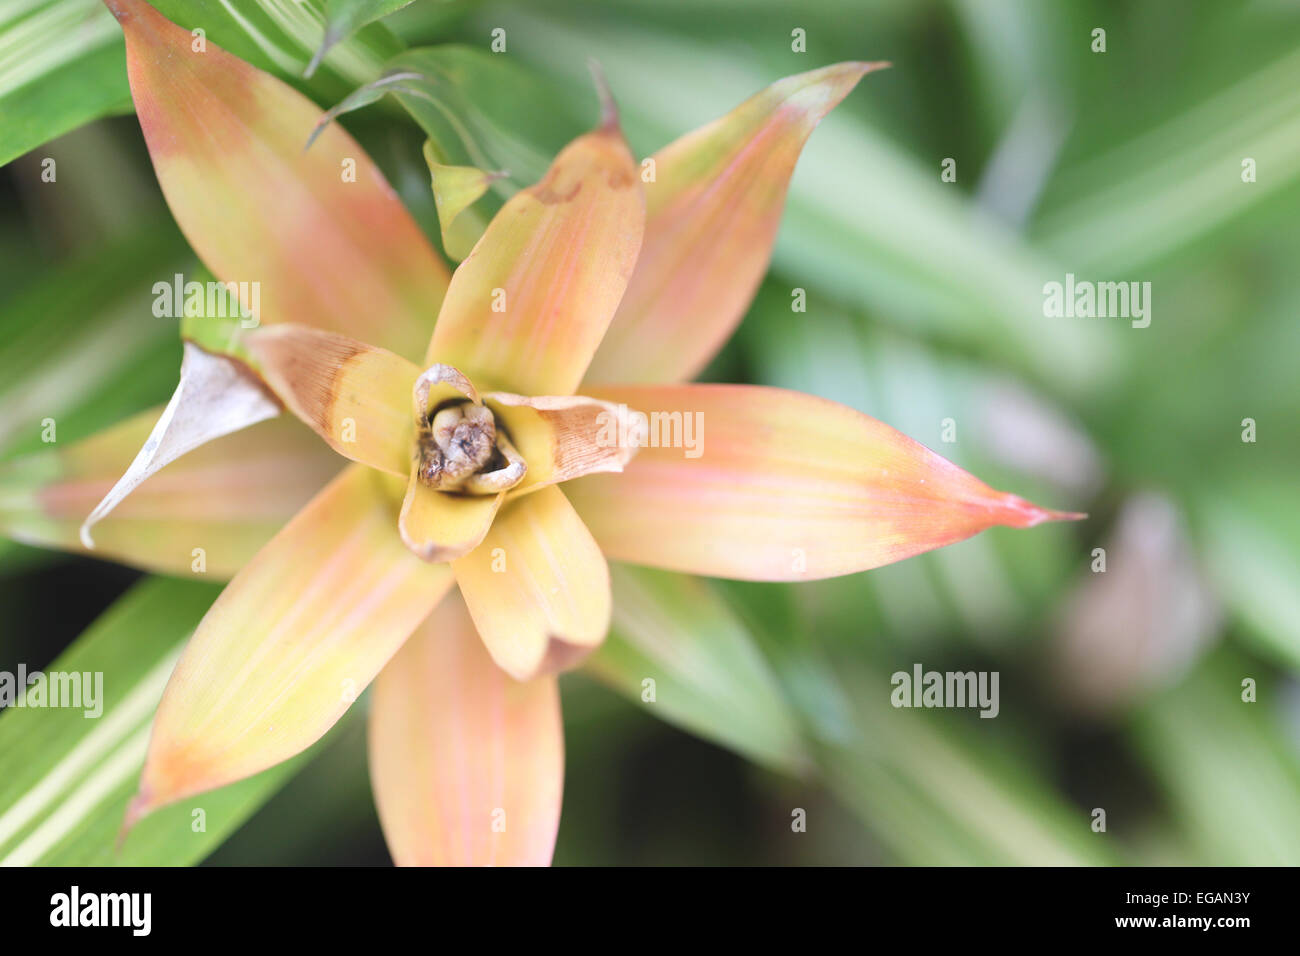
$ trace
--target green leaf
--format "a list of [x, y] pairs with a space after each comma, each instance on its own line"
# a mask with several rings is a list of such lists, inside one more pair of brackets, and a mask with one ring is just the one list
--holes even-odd
[[482, 211], [472, 208], [500, 175], [471, 167], [446, 165], [442, 163], [431, 140], [426, 140], [423, 152], [431, 177], [431, 184], [438, 216], [443, 247], [448, 257], [458, 262], [465, 259], [486, 230], [489, 221]]
[[[1300, 52], [1292, 52], [1262, 66], [1142, 133], [1059, 176], [1050, 188], [1057, 201], [1035, 225], [1034, 239], [1065, 256], [1077, 270], [1103, 275], [1146, 269], [1222, 231], [1230, 224], [1265, 203], [1293, 202], [1300, 179]], [[1247, 183], [1242, 177], [1247, 157], [1257, 163], [1257, 178]], [[1206, 246], [1218, 255], [1218, 245]]]
[[291, 83], [317, 100], [327, 102], [337, 98], [349, 89], [378, 78], [383, 62], [400, 51], [403, 45], [382, 26], [374, 23], [335, 45], [314, 77], [304, 79], [303, 74], [324, 36], [326, 19], [321, 0], [152, 0], [157, 9], [170, 20], [187, 29], [202, 28], [208, 40], [244, 60]]
[[[1300, 520], [1295, 507], [1295, 483], [1290, 477], [1280, 480], [1251, 479], [1220, 486], [1204, 496], [1196, 516], [1203, 532], [1201, 553], [1229, 610], [1242, 625], [1242, 635], [1261, 651], [1277, 658], [1294, 671], [1300, 672]], [[1242, 442], [1243, 450], [1254, 447]]]
[[[586, 666], [589, 672], [667, 721], [741, 753], [763, 765], [787, 772], [801, 772], [808, 767], [798, 726], [770, 670], [738, 618], [704, 580], [688, 576], [616, 564], [611, 566], [615, 610], [610, 636]], [[653, 685], [653, 702], [645, 696]]]
[[[820, 756], [831, 790], [860, 816], [875, 836], [905, 865], [995, 865], [1066, 866], [1116, 864], [1112, 845], [1103, 843], [1089, 829], [1090, 818], [1083, 809], [1071, 808], [1040, 778], [1023, 767], [990, 767], [989, 757], [930, 714], [908, 722], [903, 716], [913, 712], [888, 710], [880, 723], [865, 723], [860, 733], [881, 739], [880, 749], [827, 748]], [[877, 685], [888, 688], [888, 677], [878, 674]]]
[[[809, 728], [810, 749], [820, 780], [864, 822], [878, 841], [908, 865], [1071, 865], [1113, 862], [1110, 848], [1095, 841], [1086, 812], [1069, 804], [1023, 755], [1024, 743], [1005, 712], [996, 720], [984, 720], [974, 713], [893, 708], [890, 670], [918, 658], [915, 641], [895, 651], [860, 617], [841, 616], [839, 643], [828, 645], [827, 622], [807, 613], [821, 598], [818, 586], [722, 582], [723, 590], [737, 607], [781, 684]], [[880, 573], [875, 571], [842, 579], [861, 584]], [[1013, 711], [1005, 695], [999, 696], [1004, 710]]]
[[12, 707], [0, 717], [0, 865], [184, 865], [199, 862], [289, 778], [303, 757], [244, 781], [179, 803], [146, 818], [131, 833], [119, 850], [115, 849], [118, 830], [142, 768], [153, 714], [180, 650], [220, 589], [204, 583], [150, 578], [119, 600], [46, 670], [47, 675], [81, 673], [85, 688], [102, 679], [102, 693], [95, 695], [99, 716], [85, 717], [85, 708]]
[[[132, 111], [121, 29], [100, 0], [10, 0], [0, 14], [0, 165], [92, 119]], [[326, 29], [321, 0], [152, 0], [162, 14], [185, 29], [202, 29], [206, 40], [287, 81], [320, 102], [335, 101], [350, 89], [379, 77], [381, 65], [404, 47], [384, 26], [373, 23], [334, 45], [319, 71], [308, 81], [302, 75]]]
[[470, 47], [447, 45], [407, 50], [385, 64], [383, 77], [353, 92], [330, 111], [331, 118], [373, 103], [389, 93], [395, 96], [429, 137], [438, 160], [445, 165], [475, 167], [487, 171], [504, 171], [509, 175], [492, 184], [495, 191], [504, 197], [520, 185], [529, 185], [541, 178], [556, 154], [571, 140], [596, 121], [594, 100], [589, 124], [577, 117], [568, 101], [534, 72], [503, 57]]
[[[1091, 320], [1043, 319], [1044, 277], [1063, 276], [1066, 269], [1024, 243], [1012, 230], [940, 180], [937, 166], [925, 166], [842, 106], [813, 135], [792, 181], [773, 259], [773, 267], [850, 305], [868, 307], [885, 320], [977, 348], [1028, 373], [1054, 393], [1080, 395], [1096, 389], [1110, 371], [1116, 344]], [[501, 18], [509, 34], [529, 37], [518, 51], [547, 70], [583, 84], [586, 58], [596, 52], [601, 58], [633, 148], [646, 154], [727, 112], [777, 78], [742, 52], [720, 55], [715, 43], [695, 37], [532, 9], [512, 9]], [[846, 102], [870, 95], [865, 86]]]
[[76, 440], [167, 397], [174, 383], [179, 351], [175, 321], [153, 317], [151, 283], [187, 268], [190, 258], [173, 227], [146, 229], [103, 249], [83, 254], [40, 276], [0, 310], [0, 337], [6, 344], [0, 356], [0, 455], [9, 456], [41, 448], [46, 419], [53, 421], [59, 442]]
[[542, 178], [554, 157], [574, 138], [596, 124], [598, 114], [594, 91], [590, 94], [591, 110], [587, 117], [574, 110], [573, 100], [539, 74], [501, 55], [468, 46], [446, 45], [408, 50], [386, 63], [385, 71], [409, 71], [420, 75], [425, 81], [412, 91], [399, 91], [396, 96], [439, 147], [443, 163], [474, 166], [486, 170], [505, 170], [517, 184], [529, 185]]
[[890, 706], [891, 677], [885, 670], [846, 662], [821, 677], [828, 688], [839, 683], [856, 721], [852, 735], [825, 743], [816, 757], [830, 788], [846, 802], [900, 861], [910, 865], [1091, 865], [1116, 862], [1112, 845], [1101, 842], [1091, 830], [1087, 810], [1070, 804], [1024, 756], [1023, 741], [999, 727], [1006, 719], [986, 721], [969, 712], [902, 709]]
[[122, 38], [115, 20], [99, 0], [21, 0], [9, 3], [0, 15], [0, 166], [91, 119], [132, 110]]
[[[1254, 663], [1223, 649], [1208, 657], [1186, 680], [1148, 703], [1133, 719], [1133, 735], [1147, 763], [1163, 785], [1184, 842], [1199, 850], [1201, 865], [1294, 866], [1300, 863], [1300, 766], [1292, 734], [1294, 717], [1286, 699], [1287, 688]], [[1242, 679], [1249, 677], [1256, 679], [1257, 702], [1243, 702]]]
[[365, 25], [382, 18], [410, 4], [413, 0], [325, 0], [326, 26], [324, 36], [304, 73], [307, 78], [312, 76], [325, 56], [337, 43]]

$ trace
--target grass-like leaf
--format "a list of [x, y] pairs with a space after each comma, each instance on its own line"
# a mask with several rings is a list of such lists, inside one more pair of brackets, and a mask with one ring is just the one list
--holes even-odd
[[0, 719], [0, 865], [183, 865], [199, 862], [291, 776], [302, 760], [289, 761], [253, 778], [170, 807], [141, 823], [119, 849], [115, 848], [116, 835], [143, 764], [152, 716], [181, 647], [219, 590], [213, 585], [155, 578], [136, 587], [105, 613], [80, 639], [45, 670], [46, 674], [75, 673], [102, 680], [102, 715], [87, 719], [83, 709], [12, 707]]

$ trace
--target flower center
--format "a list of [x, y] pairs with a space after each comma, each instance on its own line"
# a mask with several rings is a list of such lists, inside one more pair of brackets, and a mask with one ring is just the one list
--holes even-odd
[[418, 461], [418, 478], [424, 484], [440, 490], [472, 494], [495, 494], [517, 485], [526, 473], [526, 465], [502, 429], [498, 428], [493, 412], [486, 406], [467, 401], [454, 401], [438, 407], [420, 426], [417, 437]]

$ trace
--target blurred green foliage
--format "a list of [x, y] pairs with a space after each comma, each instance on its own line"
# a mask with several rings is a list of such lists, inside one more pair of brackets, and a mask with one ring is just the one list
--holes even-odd
[[[628, 570], [612, 640], [588, 672], [564, 678], [568, 766], [557, 863], [1300, 863], [1300, 391], [1296, 384], [1300, 286], [1300, 9], [1287, 2], [1033, 0], [556, 0], [492, 3], [419, 1], [340, 44], [310, 82], [300, 76], [325, 23], [319, 2], [159, 0], [165, 14], [290, 81], [326, 108], [392, 68], [425, 73], [435, 81], [343, 116], [436, 242], [437, 226], [419, 146], [427, 135], [454, 160], [510, 167], [517, 188], [562, 141], [597, 116], [585, 60], [604, 64], [634, 150], [644, 156], [782, 76], [844, 59], [888, 59], [814, 133], [794, 178], [771, 272], [739, 332], [705, 377], [786, 386], [836, 399], [891, 423], [996, 486], [1092, 516], [1078, 525], [1002, 530], [868, 574], [805, 585], [693, 584]], [[95, 79], [120, 57], [120, 37], [91, 35], [40, 62], [42, 82], [25, 80], [11, 14], [0, 20], [0, 137], [18, 158], [0, 173], [0, 457], [38, 449], [41, 419], [55, 416], [64, 442], [168, 397], [179, 357], [174, 329], [148, 314], [149, 282], [194, 265], [161, 200], [133, 119], [74, 126], [130, 106]], [[386, 859], [366, 784], [362, 720], [342, 723], [310, 759], [230, 801], [232, 820], [267, 802], [209, 858], [214, 863], [379, 863]], [[47, 666], [129, 581], [120, 570], [0, 544], [0, 668]], [[999, 672], [1000, 715], [890, 707], [891, 673], [924, 669]], [[1152, 323], [1044, 317], [1041, 287], [1065, 277], [1152, 283]], [[24, 11], [103, 18], [78, 0], [32, 0]], [[177, 863], [200, 859], [216, 845], [178, 837]], [[639, 678], [659, 675], [663, 702], [643, 702]], [[59, 159], [58, 189], [41, 184], [43, 158]], [[172, 647], [180, 633], [141, 634], [141, 646]], [[0, 718], [0, 746], [16, 733], [17, 713]], [[102, 636], [124, 612], [120, 603], [94, 628]], [[792, 289], [807, 290], [807, 312], [791, 312]], [[488, 53], [494, 29], [505, 29], [506, 53]], [[175, 620], [198, 599], [182, 587]]]

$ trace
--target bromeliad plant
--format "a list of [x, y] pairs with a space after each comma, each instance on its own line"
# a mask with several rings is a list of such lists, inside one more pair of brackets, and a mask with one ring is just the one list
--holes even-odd
[[[281, 82], [215, 47], [195, 53], [190, 36], [141, 0], [106, 0], [126, 33], [131, 90], [158, 178], [177, 221], [204, 263], [222, 280], [260, 282], [262, 323], [188, 321], [181, 383], [137, 457], [82, 527], [83, 542], [150, 569], [183, 570], [198, 545], [234, 576], [189, 641], [161, 701], [130, 822], [161, 806], [243, 778], [295, 755], [323, 736], [373, 680], [369, 753], [376, 803], [394, 860], [405, 863], [548, 863], [560, 818], [564, 750], [556, 678], [604, 640], [613, 601], [607, 558], [696, 574], [766, 581], [808, 580], [868, 569], [961, 540], [995, 524], [1025, 527], [1063, 516], [992, 488], [898, 432], [850, 408], [802, 394], [764, 387], [688, 384], [732, 333], [765, 271], [792, 167], [812, 128], [877, 64], [844, 63], [785, 79], [638, 165], [629, 151], [607, 97], [600, 126], [562, 150], [542, 180], [508, 200], [452, 276], [358, 144], [335, 124], [304, 150], [322, 111]], [[68, 518], [86, 514], [86, 451], [62, 458], [59, 494], [33, 496], [23, 537], [73, 547]], [[289, 500], [333, 471], [322, 453], [351, 461], [267, 542], [268, 499]], [[665, 420], [703, 423], [690, 454], [645, 427]], [[279, 413], [285, 408], [328, 444], [307, 450]], [[228, 470], [186, 468], [230, 454]], [[189, 499], [209, 522], [189, 522]]]

